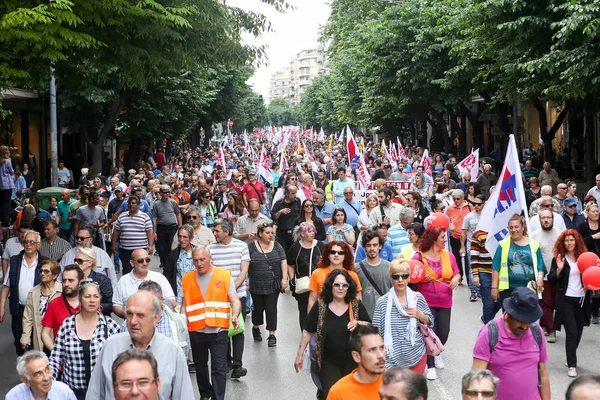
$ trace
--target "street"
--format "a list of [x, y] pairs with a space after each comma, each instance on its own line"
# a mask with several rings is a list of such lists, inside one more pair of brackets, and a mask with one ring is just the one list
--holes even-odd
[[[309, 375], [303, 372], [296, 374], [293, 365], [300, 338], [297, 319], [297, 307], [294, 299], [288, 291], [279, 300], [279, 321], [277, 335], [277, 347], [269, 348], [266, 342], [267, 333], [263, 330], [263, 342], [254, 342], [250, 331], [251, 325], [250, 315], [246, 320], [246, 338], [244, 358], [244, 365], [248, 370], [248, 375], [241, 380], [228, 380], [226, 399], [230, 400], [249, 399], [276, 399], [297, 400], [314, 399], [316, 390]], [[450, 337], [443, 355], [446, 368], [438, 371], [438, 380], [428, 382], [430, 391], [429, 400], [449, 400], [461, 398], [460, 392], [462, 376], [470, 369], [472, 348], [481, 325], [479, 318], [481, 311], [481, 302], [469, 303], [469, 292], [467, 286], [460, 286], [455, 293]], [[566, 374], [564, 345], [565, 341], [564, 333], [558, 332], [556, 344], [548, 344], [549, 363], [548, 363], [553, 399], [562, 399], [571, 379]], [[4, 396], [10, 388], [19, 383], [15, 368], [15, 356], [10, 329], [10, 316], [0, 327], [0, 359], [5, 360], [0, 365], [0, 396]], [[578, 351], [578, 375], [599, 373], [597, 357], [595, 353], [600, 335], [600, 326], [592, 325], [584, 330], [582, 341]], [[153, 257], [152, 269], [158, 271], [158, 257]], [[195, 378], [192, 374], [192, 381], [195, 387]]]

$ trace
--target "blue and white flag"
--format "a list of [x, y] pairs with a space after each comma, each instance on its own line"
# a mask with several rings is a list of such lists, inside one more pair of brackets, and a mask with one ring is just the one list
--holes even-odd
[[488, 235], [485, 247], [492, 256], [495, 252], [499, 242], [503, 239], [509, 236], [508, 225], [509, 219], [515, 214], [521, 214], [524, 210], [526, 213], [526, 201], [521, 172], [515, 140], [513, 135], [510, 135], [508, 147], [503, 168], [496, 185], [488, 200], [485, 205], [478, 223], [477, 230], [482, 230], [488, 232]]

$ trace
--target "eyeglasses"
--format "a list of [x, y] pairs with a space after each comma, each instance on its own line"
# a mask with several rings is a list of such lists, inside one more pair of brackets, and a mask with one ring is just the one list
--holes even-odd
[[40, 269], [39, 271], [40, 275], [46, 274], [50, 274], [52, 273], [51, 270], [45, 269]]
[[306, 204], [305, 203], [304, 208], [312, 208], [313, 206], [313, 204]]
[[36, 244], [40, 242], [32, 240], [25, 240], [24, 239], [23, 244], [30, 245]]
[[132, 390], [134, 385], [139, 389], [145, 390], [151, 388], [149, 387], [157, 381], [155, 380], [151, 380], [144, 379], [137, 381], [129, 381], [115, 382], [114, 385], [119, 391], [123, 392], [127, 392]]
[[91, 261], [89, 260], [88, 260], [80, 258], [76, 258], [75, 257], [74, 262], [79, 265], [85, 263], [83, 262]]
[[349, 284], [347, 283], [333, 283], [333, 287], [339, 289], [344, 289], [344, 290], [349, 288]]
[[195, 215], [188, 215], [188, 219], [190, 219], [194, 220], [199, 219], [199, 216]]
[[330, 253], [330, 255], [345, 255], [345, 252], [343, 250], [337, 251], [331, 250]]
[[406, 280], [410, 278], [410, 274], [392, 274], [391, 277], [392, 279], [397, 281], [398, 280], [403, 279], [401, 280]]
[[91, 237], [75, 236], [75, 239], [78, 240], [79, 240], [83, 241], [88, 239]]
[[145, 257], [147, 258], [140, 258], [135, 261], [139, 264], [143, 264], [144, 262], [149, 263], [151, 262], [151, 258], [149, 257]]
[[467, 389], [466, 391], [465, 389], [465, 394], [470, 397], [477, 397], [480, 393], [482, 398], [492, 398], [494, 395], [494, 391], [483, 390]]

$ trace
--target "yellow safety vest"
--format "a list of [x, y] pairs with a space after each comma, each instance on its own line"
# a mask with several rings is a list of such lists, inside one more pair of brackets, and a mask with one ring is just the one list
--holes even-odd
[[[501, 263], [499, 276], [498, 292], [509, 289], [508, 261], [508, 256], [511, 244], [511, 239], [512, 238], [508, 237], [499, 242], [499, 246], [501, 249]], [[539, 248], [539, 244], [536, 240], [529, 238], [533, 251], [532, 257], [534, 269], [537, 269], [537, 258], [536, 253]]]

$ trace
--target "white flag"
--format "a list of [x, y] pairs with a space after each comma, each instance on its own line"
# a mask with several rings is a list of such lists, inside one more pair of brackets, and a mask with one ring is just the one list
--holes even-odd
[[264, 145], [263, 145], [260, 157], [260, 160], [258, 168], [258, 172], [265, 180], [271, 184], [273, 184], [274, 178], [271, 171], [270, 162], [267, 155], [266, 154], [265, 150]]
[[341, 142], [342, 140], [343, 142], [344, 134], [344, 128], [342, 128], [341, 132], [338, 138], [337, 137], [337, 141]]
[[476, 149], [467, 157], [460, 162], [457, 166], [459, 169], [461, 177], [467, 172], [469, 172], [471, 176], [471, 182], [477, 181], [479, 170], [478, 166], [479, 164], [479, 149]]
[[424, 174], [430, 176], [428, 177], [433, 177], [432, 174], [432, 169], [431, 160], [429, 155], [429, 151], [425, 148], [420, 165], [423, 166], [424, 172]]
[[507, 228], [509, 219], [515, 214], [521, 214], [526, 208], [526, 202], [525, 195], [515, 140], [513, 135], [510, 135], [508, 147], [502, 172], [498, 178], [498, 181], [483, 210], [476, 230], [482, 230], [488, 232], [485, 248], [493, 255], [498, 247], [498, 242], [510, 235]]

